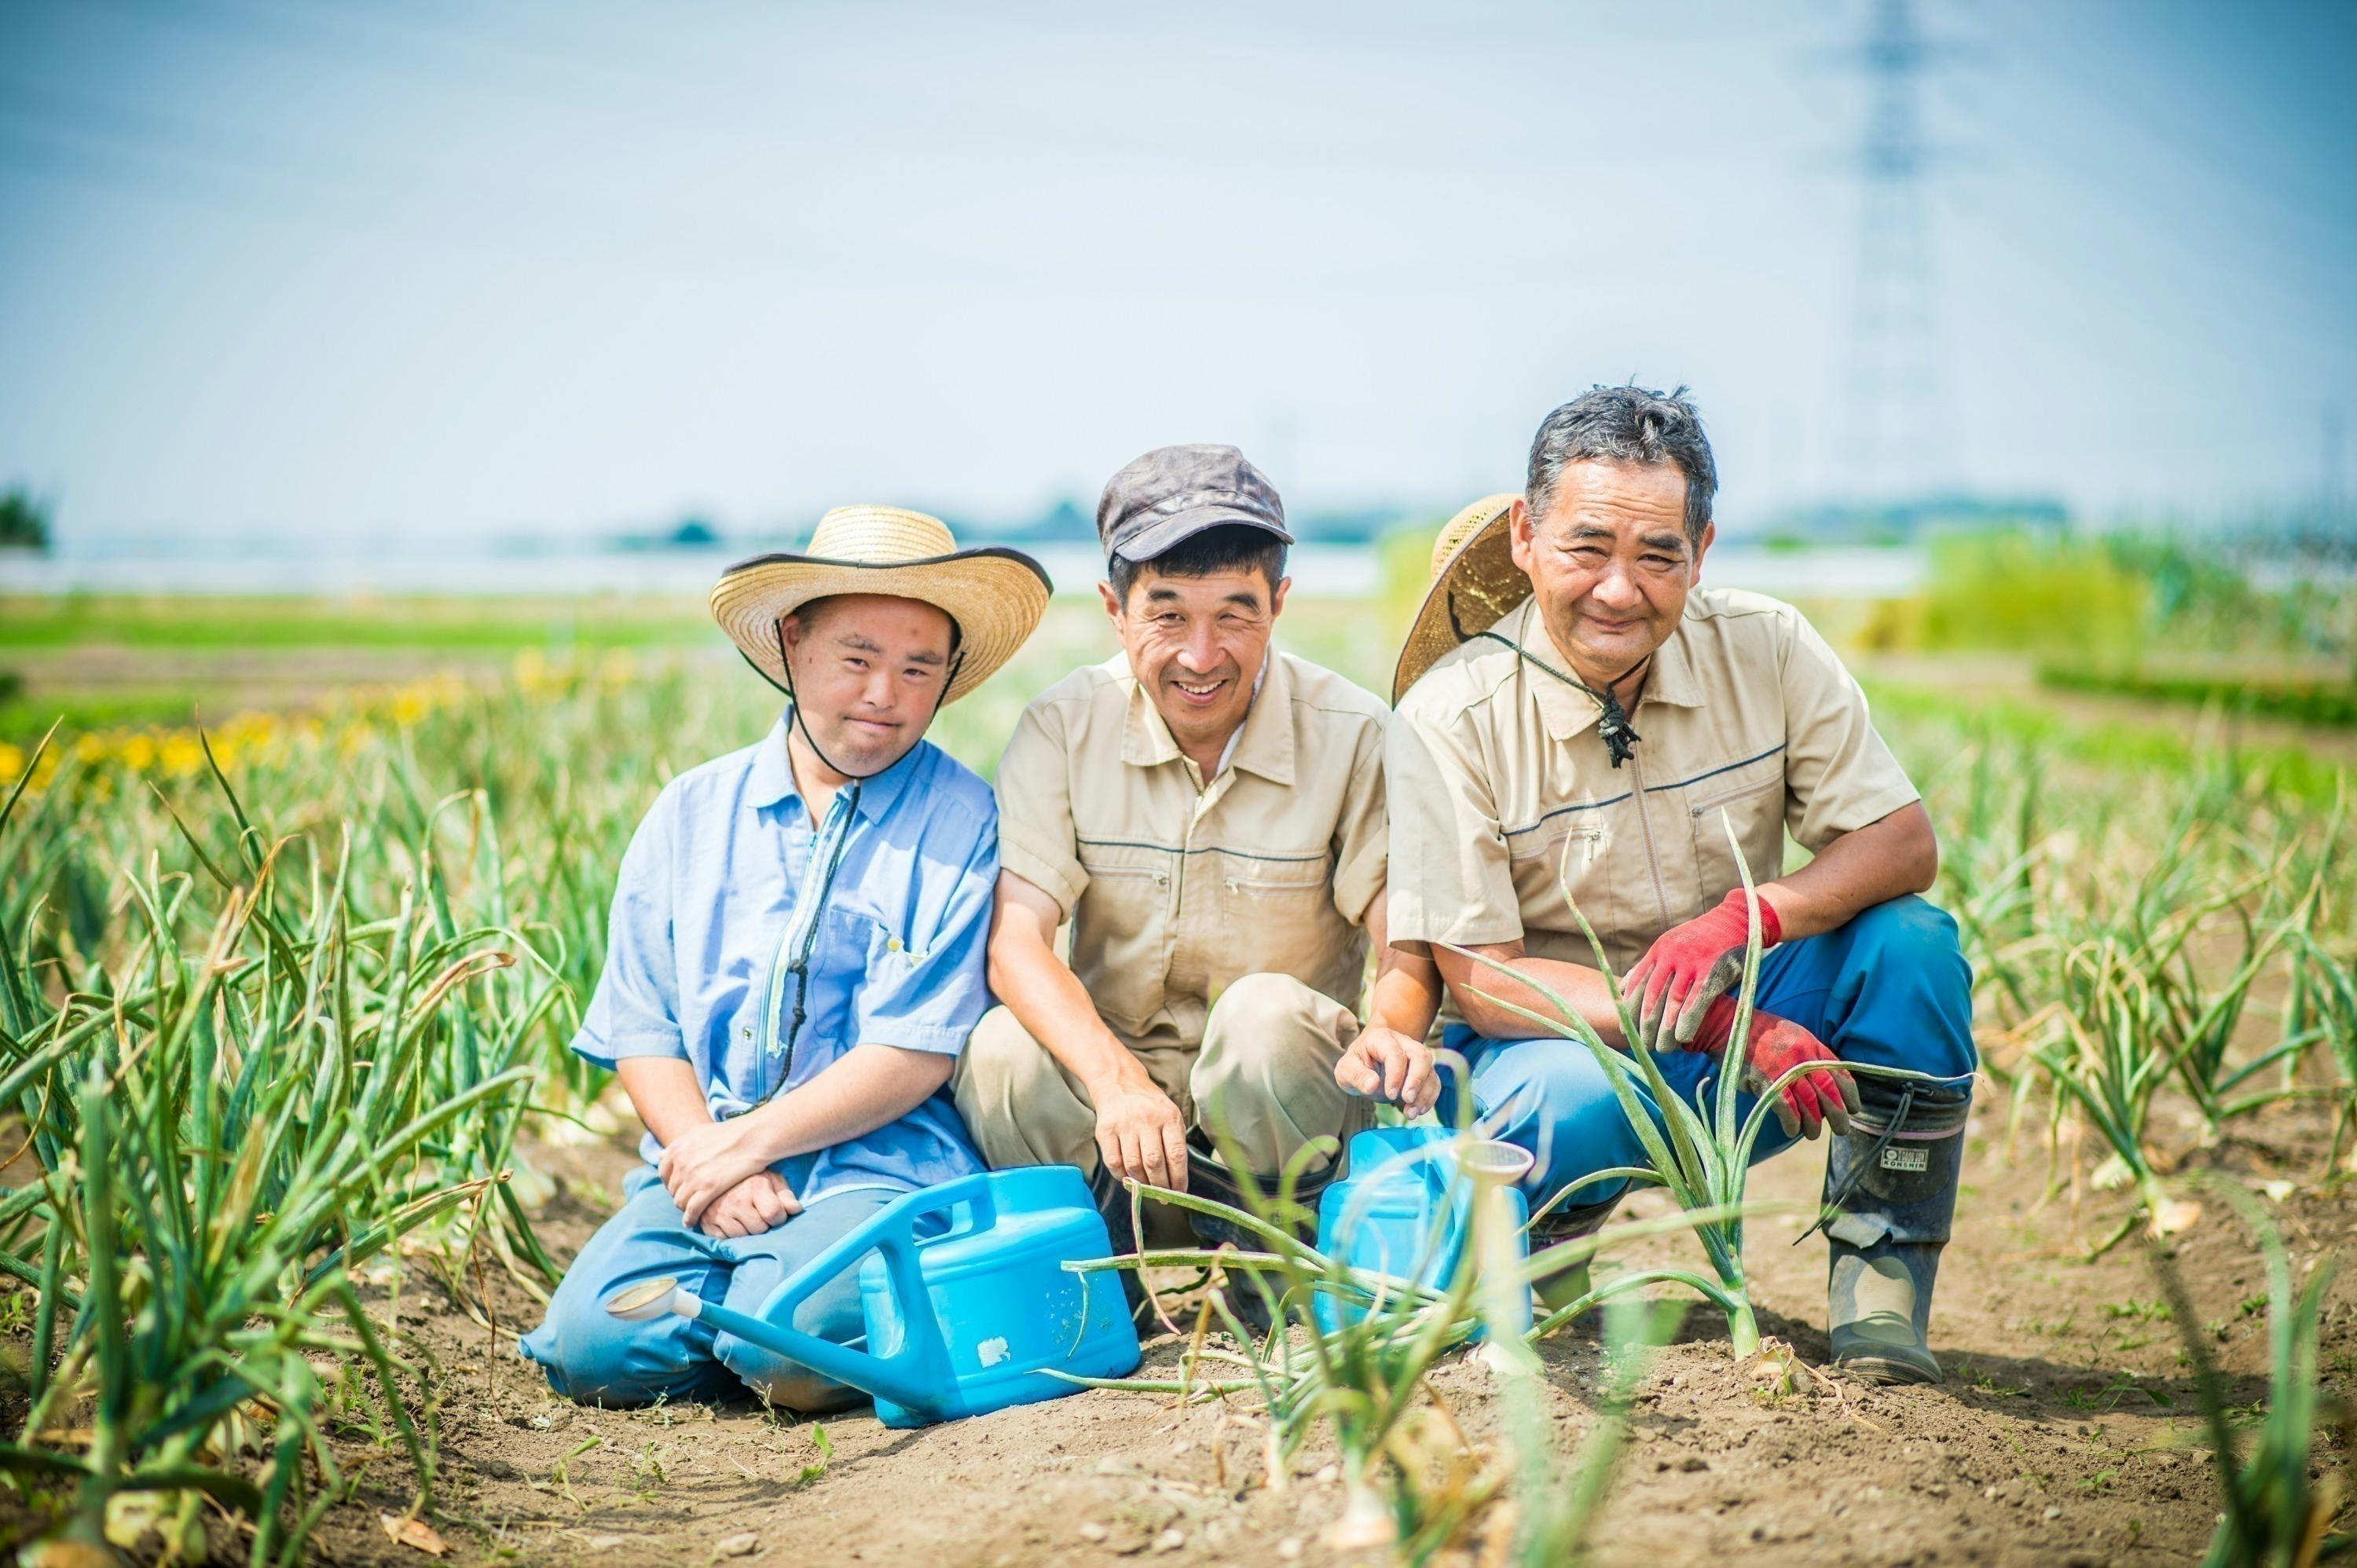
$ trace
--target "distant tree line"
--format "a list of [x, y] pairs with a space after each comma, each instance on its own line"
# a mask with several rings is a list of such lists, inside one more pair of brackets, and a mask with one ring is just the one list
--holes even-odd
[[52, 506], [46, 499], [37, 497], [26, 487], [17, 485], [0, 494], [0, 547], [46, 551], [49, 543], [49, 526]]

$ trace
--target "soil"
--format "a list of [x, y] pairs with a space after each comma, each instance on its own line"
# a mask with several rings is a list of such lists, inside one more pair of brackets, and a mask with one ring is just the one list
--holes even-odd
[[[2214, 1485], [2177, 1325], [2163, 1318], [2150, 1259], [2134, 1241], [2089, 1262], [2084, 1240], [2107, 1234], [2127, 1201], [2116, 1193], [2049, 1198], [2044, 1152], [2025, 1145], [2006, 1160], [1999, 1095], [1978, 1115], [1955, 1241], [1947, 1249], [1932, 1334], [1944, 1386], [1881, 1390], [1818, 1371], [1783, 1391], [1731, 1359], [1721, 1316], [1697, 1306], [1642, 1378], [1625, 1457], [1594, 1535], [1599, 1563], [1652, 1567], [1741, 1553], [1747, 1565], [2165, 1563], [2197, 1561], [2217, 1519]], [[1337, 1554], [1323, 1542], [1343, 1500], [1329, 1446], [1313, 1441], [1275, 1488], [1262, 1466], [1265, 1424], [1239, 1404], [1177, 1409], [1170, 1398], [1100, 1391], [928, 1429], [888, 1431], [864, 1410], [812, 1423], [743, 1404], [630, 1412], [579, 1408], [555, 1399], [512, 1348], [516, 1323], [538, 1318], [521, 1290], [492, 1281], [496, 1335], [415, 1290], [405, 1292], [402, 1323], [443, 1366], [441, 1528], [455, 1561], [641, 1564], [811, 1562], [1026, 1565], [1144, 1558], [1162, 1564], [1380, 1563], [1382, 1552]], [[2352, 1229], [2349, 1200], [2311, 1184], [2330, 1128], [2315, 1105], [2286, 1105], [2219, 1147], [2187, 1149], [2182, 1164], [2223, 1166], [2249, 1184], [2289, 1182], [2270, 1204], [2300, 1277]], [[2255, 1243], [2214, 1200], [2175, 1255], [2236, 1405], [2255, 1410], [2265, 1396], [2265, 1279]], [[1814, 1369], [1825, 1355], [1824, 1241], [1790, 1242], [1807, 1221], [1799, 1211], [1763, 1215], [1747, 1246], [1762, 1329]], [[569, 1258], [601, 1216], [632, 1156], [622, 1141], [544, 1153], [560, 1181], [543, 1229], [556, 1256]], [[421, 1554], [388, 1541], [377, 1511], [401, 1508], [398, 1466], [385, 1459], [377, 1486], [328, 1520], [317, 1544], [332, 1560], [419, 1564]], [[1543, 1347], [1563, 1450], [1592, 1425], [1601, 1357], [1593, 1333], [1573, 1329]], [[1499, 1439], [1484, 1361], [1462, 1353], [1443, 1362], [1430, 1385], [1478, 1447]], [[2357, 1367], [2357, 1291], [2344, 1279], [2330, 1297], [2320, 1359], [2328, 1382], [2345, 1389]], [[1812, 1208], [1823, 1156], [1806, 1144], [1760, 1169], [1754, 1196]], [[1635, 1242], [1616, 1263], [1696, 1260], [1690, 1237]], [[1502, 1561], [1503, 1509], [1462, 1561]], [[1149, 1347], [1147, 1367], [1175, 1365], [1178, 1346]], [[1639, 1197], [1623, 1212], [1660, 1212], [1662, 1198]], [[2319, 1462], [2344, 1466], [2347, 1453], [2326, 1442]]]

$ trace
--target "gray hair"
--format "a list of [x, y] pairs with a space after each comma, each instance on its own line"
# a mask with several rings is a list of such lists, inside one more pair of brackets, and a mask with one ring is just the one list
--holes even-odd
[[1544, 517], [1551, 507], [1564, 467], [1578, 460], [1602, 460], [1649, 466], [1674, 463], [1685, 478], [1684, 525], [1690, 546], [1697, 550], [1710, 523], [1717, 480], [1713, 456], [1697, 411], [1683, 384], [1668, 394], [1626, 384], [1598, 387], [1551, 412], [1541, 424], [1531, 448], [1525, 495], [1533, 514]]

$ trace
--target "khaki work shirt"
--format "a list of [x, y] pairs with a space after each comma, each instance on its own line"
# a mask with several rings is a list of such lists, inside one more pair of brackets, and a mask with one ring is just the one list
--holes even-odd
[[1002, 866], [1051, 896], [1071, 925], [1070, 962], [1109, 1028], [1130, 1045], [1200, 1046], [1211, 1001], [1243, 974], [1285, 972], [1355, 1011], [1362, 988], [1368, 907], [1385, 882], [1387, 850], [1383, 736], [1388, 712], [1373, 695], [1313, 663], [1272, 650], [1261, 686], [1222, 771], [1205, 785], [1123, 657], [1075, 671], [1028, 704], [996, 773]]
[[[1782, 875], [1785, 832], [1811, 853], [1918, 800], [1918, 793], [1870, 723], [1865, 694], [1825, 642], [1793, 607], [1751, 592], [1697, 588], [1689, 595], [1678, 628], [1658, 650], [1631, 721], [1642, 738], [1617, 770], [1597, 729], [1599, 703], [1492, 639], [1476, 638], [1439, 659], [1403, 698], [1390, 730], [1387, 757], [1391, 806], [1390, 938], [1480, 946], [1522, 940], [1529, 954], [1593, 966], [1595, 957], [1562, 891], [1566, 883], [1617, 972], [1626, 973], [1663, 929], [1697, 916], [1741, 883], [1723, 812], [1757, 882]], [[1570, 672], [1529, 600], [1493, 628], [1556, 671]]]

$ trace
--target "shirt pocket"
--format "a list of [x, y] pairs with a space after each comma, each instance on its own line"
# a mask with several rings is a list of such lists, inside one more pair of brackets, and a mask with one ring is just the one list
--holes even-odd
[[800, 996], [803, 1016], [798, 1028], [793, 1021], [798, 995], [791, 967], [795, 953], [784, 954], [785, 972], [780, 975], [774, 1036], [764, 1040], [764, 1098], [780, 1087], [799, 1087], [856, 1044], [855, 993], [868, 973], [870, 951], [886, 928], [874, 914], [856, 908], [832, 903], [819, 913]]
[[[1512, 880], [1527, 925], [1567, 933], [1574, 961], [1591, 966], [1596, 960], [1564, 895], [1566, 887], [1580, 914], [1607, 940], [1615, 928], [1616, 902], [1611, 861], [1613, 826], [1600, 812], [1575, 811], [1552, 818], [1529, 833], [1516, 835], [1510, 849]], [[1543, 918], [1532, 921], [1530, 913], [1544, 911]], [[1544, 956], [1561, 956], [1549, 950]]]
[[1754, 884], [1773, 880], [1782, 875], [1785, 779], [1781, 753], [1726, 772], [1689, 789], [1685, 804], [1692, 831], [1701, 898], [1706, 906], [1717, 903], [1728, 891], [1743, 886], [1734, 849], [1729, 845], [1727, 821], [1731, 821]]
[[1071, 927], [1071, 963], [1103, 1018], [1119, 1033], [1140, 1034], [1161, 1006], [1168, 964], [1168, 912], [1176, 858], [1170, 852], [1147, 845], [1083, 843], [1078, 847], [1088, 882], [1075, 907]]
[[1314, 987], [1331, 986], [1338, 956], [1348, 949], [1350, 933], [1332, 902], [1331, 855], [1312, 853], [1297, 857], [1264, 857], [1222, 851], [1210, 868], [1220, 877], [1219, 897], [1206, 906], [1216, 914], [1209, 945], [1217, 956], [1208, 967], [1208, 987], [1214, 991], [1250, 972], [1288, 973]]

